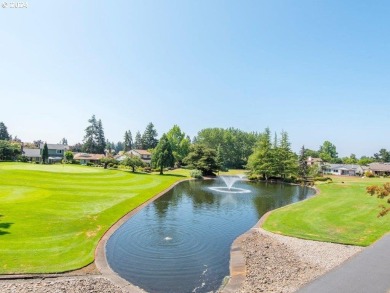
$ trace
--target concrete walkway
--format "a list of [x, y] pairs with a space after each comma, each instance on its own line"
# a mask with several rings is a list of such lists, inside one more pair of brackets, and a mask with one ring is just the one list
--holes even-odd
[[389, 233], [340, 266], [334, 269], [305, 286], [296, 292], [301, 293], [385, 293], [390, 293], [390, 233]]

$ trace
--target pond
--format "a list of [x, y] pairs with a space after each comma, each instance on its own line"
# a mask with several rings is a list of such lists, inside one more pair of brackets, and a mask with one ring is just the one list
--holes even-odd
[[112, 269], [123, 278], [149, 292], [195, 292], [212, 292], [218, 290], [222, 283], [224, 278], [229, 275], [230, 247], [236, 238], [250, 229], [268, 211], [295, 202], [302, 200], [314, 194], [313, 189], [303, 187], [273, 183], [258, 183], [239, 181], [233, 187], [247, 192], [232, 193], [227, 190], [220, 192], [217, 187], [224, 186], [223, 181], [218, 180], [194, 181], [182, 182], [161, 197], [148, 205], [119, 228], [110, 238], [107, 243], [106, 252], [108, 262]]

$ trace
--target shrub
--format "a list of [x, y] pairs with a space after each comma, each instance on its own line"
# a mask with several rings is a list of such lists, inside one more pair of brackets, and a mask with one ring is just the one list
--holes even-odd
[[19, 155], [18, 158], [19, 161], [22, 162], [28, 162], [29, 161], [28, 157], [27, 157], [23, 155]]
[[314, 180], [317, 181], [324, 181], [322, 182], [327, 181], [331, 181], [332, 183], [332, 178], [328, 177], [315, 177]]
[[95, 165], [91, 162], [87, 162], [86, 166], [87, 165], [88, 166], [92, 166]]
[[143, 170], [143, 172], [150, 173], [152, 172], [152, 169], [149, 167], [144, 167]]
[[202, 178], [202, 172], [199, 170], [191, 170], [190, 172], [190, 176], [193, 178], [200, 179]]
[[372, 196], [375, 194], [378, 188], [378, 186], [373, 185], [371, 186], [366, 187], [366, 192]]
[[376, 176], [370, 171], [366, 171], [364, 175], [366, 176], [364, 177], [372, 178]]

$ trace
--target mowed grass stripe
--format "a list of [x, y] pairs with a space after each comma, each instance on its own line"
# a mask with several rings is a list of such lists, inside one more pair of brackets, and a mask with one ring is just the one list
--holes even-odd
[[389, 179], [346, 177], [339, 177], [333, 176], [334, 183], [319, 185], [320, 194], [308, 200], [276, 210], [268, 218], [262, 226], [267, 230], [277, 233], [307, 239], [348, 244], [366, 246], [371, 244], [386, 233], [390, 231], [390, 216], [378, 218], [379, 206], [385, 203], [385, 200], [367, 195], [365, 188], [370, 185], [376, 184], [379, 185], [390, 181]]
[[179, 180], [186, 177], [176, 175], [166, 176], [143, 174], [133, 174], [129, 172], [70, 165], [51, 165], [47, 166], [18, 163], [0, 163], [0, 252], [1, 256], [0, 269], [0, 274], [17, 273], [40, 273], [61, 272], [76, 269], [93, 262], [94, 251], [100, 238], [109, 227], [122, 216]]

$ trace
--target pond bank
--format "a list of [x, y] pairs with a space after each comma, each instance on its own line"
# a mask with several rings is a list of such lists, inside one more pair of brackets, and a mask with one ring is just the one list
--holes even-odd
[[246, 274], [245, 279], [241, 287], [237, 290], [232, 292], [242, 293], [263, 292], [294, 292], [307, 283], [342, 263], [355, 254], [363, 250], [363, 247], [345, 245], [307, 240], [290, 237], [271, 233], [260, 228], [256, 229], [252, 229], [241, 242], [241, 249], [245, 259], [246, 265]]

